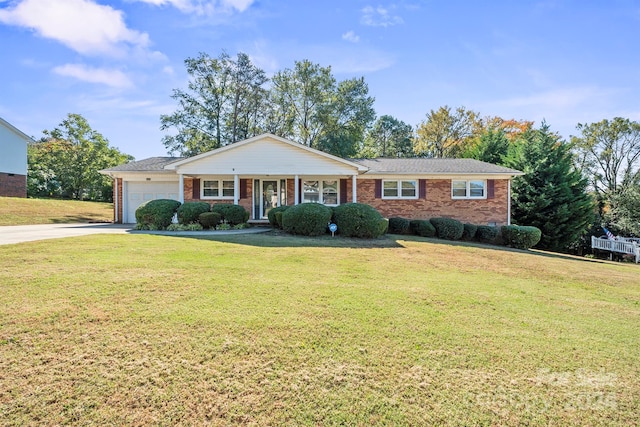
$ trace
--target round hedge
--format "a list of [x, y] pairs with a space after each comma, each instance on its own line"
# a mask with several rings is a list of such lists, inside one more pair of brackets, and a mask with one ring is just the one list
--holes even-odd
[[429, 220], [436, 230], [437, 236], [442, 239], [453, 240], [458, 240], [462, 237], [464, 230], [464, 226], [460, 221], [450, 218], [433, 218]]
[[247, 221], [248, 217], [248, 213], [242, 206], [233, 204], [217, 204], [212, 206], [211, 211], [219, 213], [222, 217], [222, 221], [225, 221], [232, 226], [235, 225], [241, 224]]
[[302, 204], [291, 206], [282, 212], [282, 224], [284, 231], [293, 234], [312, 236], [318, 236], [326, 233], [328, 223], [330, 222], [332, 215], [332, 210], [328, 207], [322, 204], [316, 203], [302, 203]]
[[338, 233], [346, 237], [375, 238], [380, 236], [386, 233], [389, 223], [386, 219], [384, 219], [378, 211], [370, 205], [358, 203], [348, 203], [337, 206], [333, 210], [334, 214], [333, 219], [338, 228]]
[[281, 221], [279, 224], [276, 218], [276, 214], [279, 212], [283, 212], [289, 208], [289, 206], [284, 205], [286, 206], [281, 206], [270, 209], [268, 213], [267, 212], [267, 217], [271, 226], [275, 228], [282, 228], [282, 226]]
[[186, 202], [177, 209], [177, 215], [179, 223], [185, 225], [197, 222], [200, 214], [207, 212], [211, 209], [209, 204], [205, 202]]
[[423, 237], [436, 237], [436, 230], [429, 220], [412, 220], [410, 223], [410, 227], [414, 234]]
[[536, 227], [530, 226], [523, 226], [511, 225], [509, 226], [502, 226], [501, 231], [503, 242], [506, 246], [521, 249], [528, 249], [536, 245], [541, 240], [541, 230]]
[[482, 225], [477, 226], [476, 239], [477, 240], [484, 243], [496, 243], [499, 232], [498, 227], [494, 226]]
[[463, 224], [464, 229], [463, 232], [462, 239], [469, 240], [473, 240], [476, 235], [478, 227], [477, 225], [468, 223], [464, 223], [466, 224]]
[[171, 224], [172, 220], [174, 214], [181, 204], [180, 202], [169, 199], [158, 199], [146, 202], [137, 208], [135, 214], [137, 223], [142, 226], [147, 228], [164, 229]]
[[389, 218], [389, 224], [388, 229], [390, 233], [399, 234], [408, 234], [410, 231], [410, 220], [404, 218], [398, 217]]
[[198, 222], [204, 227], [202, 228], [210, 229], [215, 228], [215, 226], [219, 224], [222, 218], [219, 212], [205, 212], [200, 214], [198, 218]]

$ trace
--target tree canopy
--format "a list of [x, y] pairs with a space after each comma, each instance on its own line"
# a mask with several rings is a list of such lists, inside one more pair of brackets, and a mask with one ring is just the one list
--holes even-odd
[[97, 171], [133, 160], [132, 156], [122, 153], [116, 148], [110, 147], [107, 139], [100, 133], [92, 129], [84, 117], [78, 114], [69, 114], [55, 129], [43, 131], [44, 136], [37, 142], [28, 145], [28, 196], [58, 197], [82, 200], [112, 201], [112, 182], [110, 178], [102, 175]]

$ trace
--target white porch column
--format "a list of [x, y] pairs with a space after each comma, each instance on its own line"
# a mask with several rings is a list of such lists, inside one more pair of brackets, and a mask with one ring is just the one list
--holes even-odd
[[177, 200], [181, 203], [184, 203], [184, 176], [183, 174], [179, 174], [179, 196], [178, 194], [179, 200]]
[[299, 194], [300, 190], [299, 185], [299, 176], [297, 175], [295, 175], [294, 180], [294, 205], [298, 205], [300, 201], [299, 198]]
[[118, 178], [114, 178], [114, 206], [114, 223], [118, 223], [119, 219], [118, 210], [119, 206], [118, 199]]
[[234, 174], [234, 204], [239, 204], [240, 183], [239, 176], [237, 173], [235, 176]]
[[357, 203], [357, 175], [353, 175], [352, 180], [352, 201], [353, 203]]

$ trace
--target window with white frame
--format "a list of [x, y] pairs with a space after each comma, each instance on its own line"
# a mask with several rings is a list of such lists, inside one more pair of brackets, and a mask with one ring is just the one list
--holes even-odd
[[486, 180], [452, 180], [452, 199], [482, 199], [486, 198]]
[[383, 180], [383, 184], [382, 199], [414, 199], [418, 198], [418, 182], [415, 180]]
[[234, 180], [202, 180], [202, 198], [234, 198]]
[[327, 205], [338, 205], [339, 198], [338, 185], [338, 180], [310, 180], [308, 181], [303, 181], [303, 193], [302, 202], [311, 203], [321, 203]]

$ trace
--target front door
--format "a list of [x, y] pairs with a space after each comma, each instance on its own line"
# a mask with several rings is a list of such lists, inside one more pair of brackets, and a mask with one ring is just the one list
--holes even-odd
[[282, 179], [278, 180], [270, 179], [261, 180], [257, 179], [254, 182], [254, 188], [260, 190], [255, 192], [254, 193], [254, 219], [266, 219], [269, 211], [274, 208], [282, 205], [286, 205], [286, 180]]

